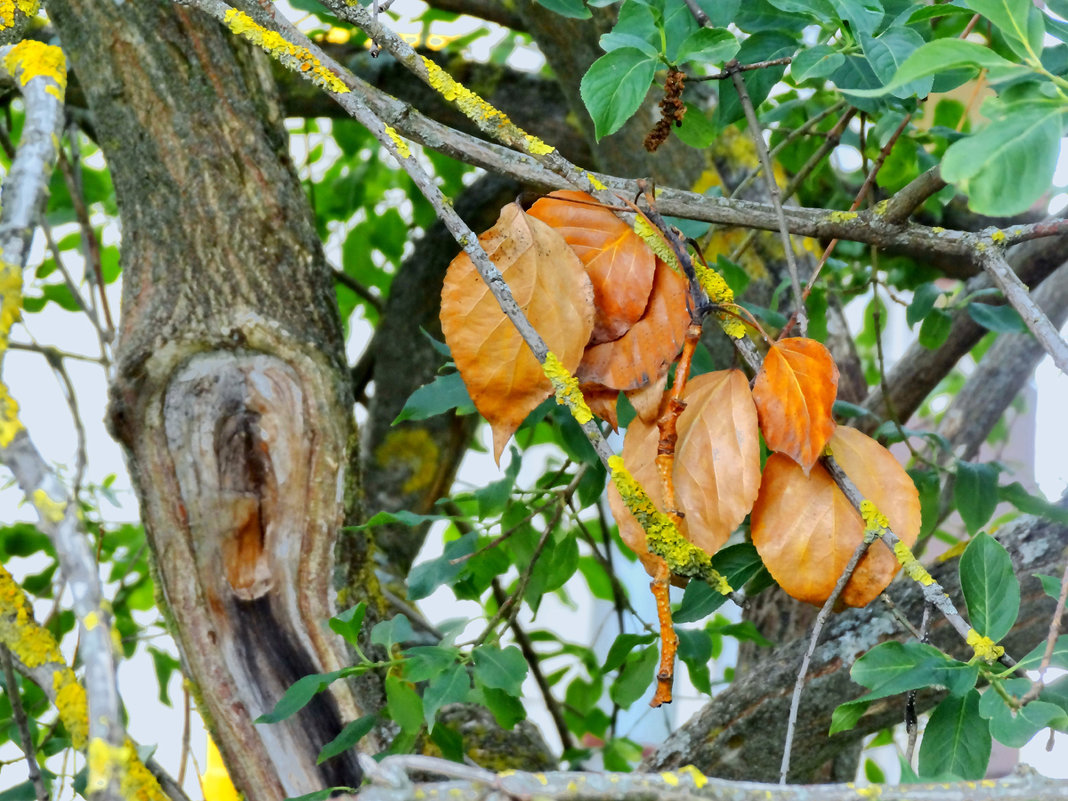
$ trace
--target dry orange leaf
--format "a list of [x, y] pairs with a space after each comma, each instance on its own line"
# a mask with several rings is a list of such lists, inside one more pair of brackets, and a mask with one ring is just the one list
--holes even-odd
[[724, 370], [697, 376], [689, 381], [681, 398], [688, 404], [677, 421], [677, 440], [673, 476], [677, 503], [685, 514], [686, 533], [689, 540], [711, 555], [721, 547], [750, 511], [757, 497], [761, 480], [758, 420], [747, 378], [738, 370]]
[[[632, 405], [639, 418], [646, 422], [654, 422], [659, 416], [667, 380], [667, 372], [657, 380], [637, 389], [629, 390], [624, 393]], [[613, 430], [618, 430], [617, 402], [619, 390], [609, 389], [597, 384], [583, 384], [580, 388], [593, 413], [610, 424]]]
[[[864, 522], [821, 465], [816, 465], [807, 476], [797, 463], [783, 454], [772, 454], [766, 463], [758, 498], [751, 516], [752, 540], [769, 572], [787, 593], [798, 600], [820, 605], [828, 598], [850, 558], [864, 536]], [[921, 522], [919, 496], [912, 480], [888, 450], [854, 428], [838, 428], [829, 440], [833, 455], [867, 500], [888, 518], [892, 531], [910, 547], [916, 542]], [[863, 607], [883, 591], [900, 567], [895, 555], [881, 543], [874, 543], [858, 566], [840, 599], [845, 605]]]
[[681, 349], [689, 321], [686, 303], [688, 287], [685, 278], [675, 272], [661, 260], [657, 259], [653, 289], [644, 315], [619, 339], [592, 346], [587, 349], [576, 374], [582, 383], [599, 384], [609, 389], [624, 390], [637, 389], [656, 381], [666, 374], [670, 365]]
[[[746, 378], [739, 370], [726, 370], [697, 376], [688, 383], [682, 399], [688, 404], [677, 421], [677, 440], [673, 474], [676, 502], [684, 516], [679, 529], [684, 537], [711, 555], [721, 547], [749, 512], [757, 496], [760, 483], [760, 455], [757, 417]], [[623, 449], [624, 463], [658, 507], [663, 510], [663, 493], [655, 461], [659, 439], [658, 426], [636, 418], [628, 428]], [[650, 575], [654, 573], [659, 558], [648, 554], [643, 530], [610, 485], [609, 500], [624, 542], [638, 554]]]
[[772, 345], [754, 382], [753, 392], [765, 441], [770, 449], [791, 456], [807, 473], [818, 459], [835, 427], [831, 409], [837, 393], [838, 370], [828, 350], [820, 342], [805, 338], [787, 338]]
[[[495, 457], [498, 461], [506, 442], [530, 412], [552, 393], [552, 387], [532, 353], [502, 311], [465, 252], [451, 262], [444, 281], [440, 316], [445, 339], [477, 410], [492, 424]], [[516, 301], [551, 350], [569, 371], [575, 372], [593, 327], [593, 292], [582, 263], [560, 235], [544, 223], [526, 214], [516, 203], [505, 206], [496, 224], [478, 239], [504, 277]]]
[[527, 212], [548, 224], [561, 234], [583, 263], [592, 282], [596, 309], [591, 345], [615, 340], [624, 335], [642, 316], [648, 304], [655, 274], [655, 256], [643, 240], [610, 210], [586, 193], [561, 189], [539, 200]]

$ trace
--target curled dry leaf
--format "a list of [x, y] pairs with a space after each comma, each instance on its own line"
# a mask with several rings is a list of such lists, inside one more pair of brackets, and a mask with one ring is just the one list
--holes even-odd
[[[799, 465], [785, 455], [772, 453], [765, 466], [760, 492], [751, 516], [753, 542], [770, 573], [785, 591], [796, 599], [819, 605], [829, 597], [847, 563], [864, 536], [865, 523], [821, 465], [816, 465], [807, 476]], [[921, 522], [918, 492], [908, 474], [886, 449], [856, 429], [839, 427], [829, 440], [833, 455], [867, 500], [871, 501], [888, 519], [893, 532], [911, 547], [917, 539]], [[901, 565], [891, 551], [881, 543], [874, 543], [858, 566], [840, 599], [847, 606], [864, 606], [885, 589]]]
[[578, 191], [561, 190], [539, 200], [529, 209], [528, 214], [542, 220], [561, 234], [583, 263], [592, 283], [596, 309], [591, 345], [619, 339], [641, 318], [648, 304], [653, 285], [656, 257], [642, 239], [616, 215], [590, 195]]
[[[444, 336], [476, 408], [492, 425], [495, 457], [498, 461], [505, 443], [531, 411], [552, 393], [551, 385], [532, 353], [501, 309], [466, 253], [459, 254], [448, 267], [442, 292], [441, 320]], [[520, 308], [567, 370], [575, 372], [593, 327], [593, 292], [582, 263], [559, 234], [512, 203], [504, 208], [496, 224], [478, 239], [503, 276]]]
[[[683, 536], [711, 555], [721, 547], [749, 512], [758, 494], [760, 483], [760, 450], [756, 412], [745, 376], [739, 370], [725, 370], [698, 376], [689, 382], [682, 396], [687, 405], [677, 421], [677, 440], [673, 474], [676, 502], [684, 515], [680, 529]], [[663, 510], [663, 492], [655, 462], [659, 439], [658, 427], [637, 418], [629, 426], [624, 442], [624, 463], [658, 506]], [[647, 553], [644, 530], [626, 509], [610, 485], [609, 500], [624, 542], [636, 552], [652, 576], [659, 558]]]
[[[667, 381], [667, 372], [657, 380], [637, 389], [629, 390], [624, 393], [632, 405], [638, 417], [645, 422], [653, 422], [658, 419], [663, 404], [664, 392]], [[587, 402], [594, 414], [609, 423], [613, 430], [618, 430], [617, 402], [619, 391], [596, 384], [587, 384], [580, 387]]]
[[583, 384], [599, 384], [604, 388], [624, 391], [642, 388], [666, 375], [670, 365], [681, 349], [689, 321], [686, 302], [688, 288], [686, 279], [657, 258], [653, 289], [643, 316], [620, 339], [592, 346], [587, 349], [576, 374]]
[[772, 345], [754, 382], [753, 392], [765, 440], [769, 448], [793, 458], [807, 474], [820, 456], [835, 427], [831, 409], [837, 393], [838, 370], [828, 350], [820, 342], [805, 338], [788, 338]]

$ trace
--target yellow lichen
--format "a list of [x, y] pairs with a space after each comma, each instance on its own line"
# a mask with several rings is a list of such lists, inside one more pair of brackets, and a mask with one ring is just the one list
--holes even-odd
[[857, 219], [859, 215], [855, 212], [841, 211], [834, 211], [829, 214], [828, 218], [831, 222], [838, 223], [845, 223]]
[[36, 623], [29, 601], [22, 589], [4, 567], [0, 564], [0, 640], [27, 668], [35, 668], [50, 663], [65, 664], [57, 642], [51, 633]]
[[67, 80], [67, 68], [65, 56], [60, 48], [34, 40], [23, 40], [13, 47], [4, 60], [4, 67], [11, 75], [16, 76], [23, 87], [34, 78], [45, 78], [51, 81], [46, 88], [47, 92], [63, 102]]
[[18, 403], [10, 395], [5, 384], [0, 381], [0, 448], [6, 447], [11, 444], [16, 435], [24, 428], [18, 418]]
[[[695, 263], [694, 267], [698, 281], [711, 302], [718, 305], [735, 303], [733, 292], [726, 282], [717, 271], [699, 263]], [[739, 339], [745, 336], [745, 326], [743, 322], [732, 315], [720, 311], [718, 315], [723, 331], [733, 338]]]
[[53, 674], [53, 688], [55, 692], [55, 703], [59, 716], [71, 739], [71, 744], [76, 750], [84, 749], [88, 734], [88, 720], [86, 692], [70, 668], [64, 666]]
[[986, 636], [980, 634], [974, 629], [969, 629], [966, 638], [966, 643], [973, 649], [975, 656], [984, 661], [991, 664], [995, 662], [1005, 653], [1005, 649], [1001, 646], [996, 645], [992, 639]]
[[[528, 152], [532, 155], [538, 156], [541, 155], [547, 155], [553, 152], [555, 148], [549, 145], [539, 138], [533, 135], [528, 134], [524, 137]], [[598, 187], [603, 189], [604, 187]]]
[[606, 190], [608, 188], [593, 174], [587, 171], [586, 176], [590, 183], [593, 188], [600, 191]]
[[82, 622], [87, 631], [92, 631], [100, 622], [98, 614], [94, 611], [92, 611], [87, 614]]
[[391, 430], [375, 451], [375, 460], [381, 468], [392, 467], [399, 463], [408, 467], [411, 473], [402, 487], [404, 493], [413, 493], [421, 491], [430, 485], [437, 474], [440, 450], [427, 430], [420, 428], [406, 427]]
[[993, 232], [990, 237], [992, 241], [996, 243], [1000, 243], [1004, 242], [1006, 238], [1006, 234], [1002, 231], [998, 230]]
[[893, 547], [894, 552], [905, 573], [912, 579], [925, 586], [929, 586], [935, 583], [933, 578], [929, 573], [918, 561], [909, 548], [907, 544], [902, 541], [898, 540]]
[[868, 799], [873, 798], [877, 798], [881, 796], [882, 788], [878, 785], [871, 785], [869, 786], [860, 788], [856, 788], [856, 792], [859, 797]]
[[646, 542], [649, 552], [664, 559], [671, 571], [677, 575], [704, 580], [724, 595], [733, 591], [726, 579], [712, 567], [710, 555], [683, 537], [674, 523], [668, 516], [658, 510], [646, 492], [625, 467], [621, 456], [615, 455], [609, 458], [609, 468], [613, 482], [628, 510], [635, 517], [646, 533]]
[[224, 21], [233, 33], [243, 38], [262, 49], [284, 66], [292, 71], [308, 76], [315, 84], [336, 94], [344, 94], [350, 91], [337, 75], [325, 67], [309, 50], [291, 43], [280, 34], [262, 27], [246, 14], [230, 8], [225, 14]]
[[681, 269], [675, 253], [660, 233], [644, 215], [638, 214], [635, 218], [633, 229], [638, 236], [642, 238], [654, 253], [659, 258], [677, 271]]
[[945, 232], [944, 228], [939, 226], [935, 226], [931, 228], [932, 233], [940, 234]]
[[694, 766], [691, 764], [683, 767], [678, 770], [678, 774], [689, 776], [692, 780], [696, 789], [700, 789], [708, 783], [708, 778]]
[[64, 518], [66, 513], [67, 505], [66, 501], [57, 501], [52, 498], [42, 489], [38, 488], [32, 494], [32, 502], [43, 520], [54, 524], [61, 522]]
[[[509, 118], [502, 112], [454, 79], [432, 60], [423, 56], [422, 61], [427, 74], [427, 80], [430, 86], [446, 100], [452, 103], [466, 116], [476, 122], [489, 123], [497, 125], [511, 125]], [[536, 139], [545, 150], [540, 154], [553, 151], [547, 145]], [[527, 147], [531, 148], [531, 143], [527, 141]], [[529, 138], [535, 141], [535, 136]]]
[[544, 773], [538, 773], [532, 774], [536, 780], [544, 786], [548, 786], [548, 779]]
[[889, 522], [886, 516], [880, 512], [876, 506], [872, 501], [866, 499], [861, 502], [860, 510], [865, 526], [865, 531], [871, 533], [877, 534], [889, 528]]
[[20, 12], [27, 17], [32, 17], [36, 15], [39, 9], [40, 4], [39, 0], [0, 0], [0, 30], [6, 30], [14, 27], [16, 20], [16, 13]]
[[393, 142], [396, 148], [398, 154], [401, 158], [406, 159], [410, 158], [411, 154], [410, 150], [406, 141], [397, 133], [395, 129], [389, 126], [385, 126], [385, 132]]
[[122, 746], [113, 746], [100, 738], [93, 738], [89, 743], [87, 751], [87, 761], [88, 777], [87, 788], [90, 793], [104, 791], [112, 781], [118, 780], [120, 794], [124, 801], [167, 801], [168, 797], [163, 792], [158, 782], [139, 759], [133, 744], [128, 738]]
[[662, 780], [667, 784], [672, 787], [678, 786], [679, 782], [678, 777], [674, 773], [668, 772], [662, 772], [660, 775]]
[[550, 351], [547, 355], [542, 367], [545, 374], [552, 384], [557, 404], [565, 406], [571, 411], [572, 415], [580, 425], [584, 425], [593, 419], [593, 415], [580, 389], [578, 380], [564, 366], [555, 354]]

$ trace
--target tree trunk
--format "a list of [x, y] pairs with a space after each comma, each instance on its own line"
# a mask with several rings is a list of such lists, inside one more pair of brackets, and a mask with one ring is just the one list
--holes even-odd
[[[94, 130], [111, 168], [123, 224], [123, 305], [109, 422], [127, 452], [161, 589], [185, 668], [196, 684], [198, 708], [209, 724], [238, 788], [250, 799], [279, 799], [360, 780], [353, 752], [315, 766], [318, 750], [337, 734], [343, 722], [364, 712], [352, 690], [340, 682], [284, 724], [254, 725], [291, 683], [304, 674], [333, 670], [349, 663], [342, 644], [324, 624], [333, 611], [333, 554], [337, 533], [353, 500], [349, 468], [354, 433], [349, 382], [331, 281], [301, 188], [290, 163], [280, 110], [266, 60], [238, 43], [215, 22], [161, 0], [117, 4], [103, 0], [73, 0], [48, 4], [93, 113]], [[373, 594], [373, 571], [363, 571], [368, 583], [357, 591]]]

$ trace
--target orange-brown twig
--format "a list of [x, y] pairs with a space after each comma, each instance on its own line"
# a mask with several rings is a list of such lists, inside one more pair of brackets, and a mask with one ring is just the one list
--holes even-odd
[[[686, 405], [681, 398], [687, 382], [694, 353], [699, 342], [702, 328], [699, 323], [691, 323], [687, 330], [681, 355], [677, 364], [674, 381], [664, 409], [657, 421], [659, 438], [656, 462], [664, 500], [665, 512], [676, 526], [680, 526], [683, 514], [677, 507], [673, 478], [673, 471], [677, 437], [677, 421]], [[655, 707], [671, 702], [674, 664], [678, 643], [671, 617], [669, 596], [670, 574], [666, 563], [662, 561], [650, 586], [656, 600], [661, 642], [661, 658], [657, 678], [657, 690], [649, 705]]]

